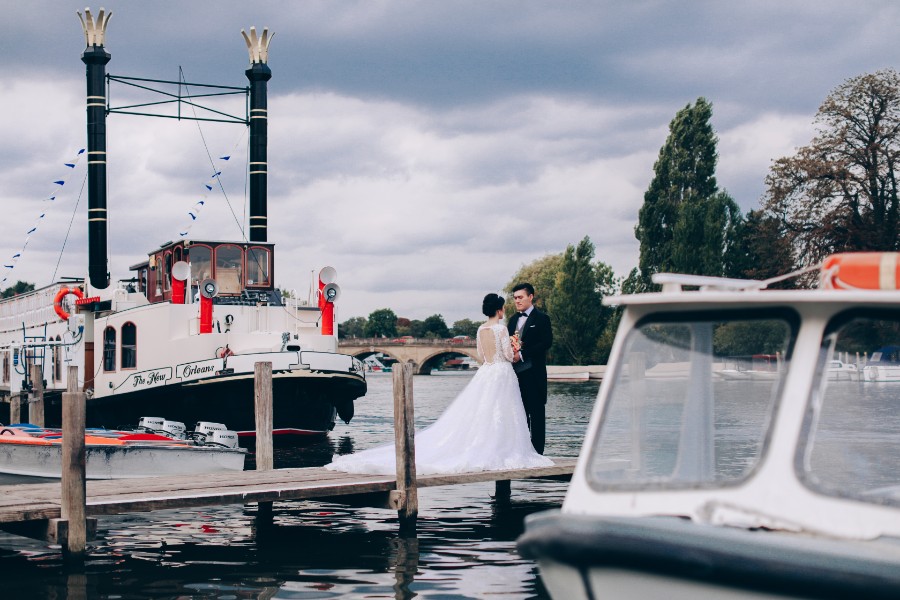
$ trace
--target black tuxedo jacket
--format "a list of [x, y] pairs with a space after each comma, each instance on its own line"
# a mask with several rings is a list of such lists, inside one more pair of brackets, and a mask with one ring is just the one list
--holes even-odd
[[[552, 328], [549, 316], [536, 308], [534, 308], [525, 323], [522, 331], [521, 340], [522, 348], [521, 352], [522, 360], [530, 362], [532, 366], [517, 373], [526, 409], [529, 404], [546, 403], [547, 385], [546, 355], [552, 345]], [[508, 322], [508, 330], [511, 335], [515, 334], [518, 320], [518, 313], [514, 313]]]

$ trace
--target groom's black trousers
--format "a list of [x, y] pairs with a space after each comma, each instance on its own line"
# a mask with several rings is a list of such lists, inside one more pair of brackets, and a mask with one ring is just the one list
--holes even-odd
[[545, 443], [546, 422], [545, 415], [545, 403], [536, 403], [525, 407], [525, 410], [531, 435], [531, 442], [536, 452], [543, 455]]

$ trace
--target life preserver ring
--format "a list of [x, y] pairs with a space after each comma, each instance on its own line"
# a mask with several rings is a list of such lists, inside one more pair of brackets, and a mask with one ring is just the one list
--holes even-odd
[[881, 290], [893, 290], [900, 289], [900, 254], [892, 252], [860, 252], [858, 253], [844, 253], [832, 255], [826, 258], [822, 266], [821, 288], [830, 289], [839, 289], [852, 290], [856, 289]]
[[69, 315], [62, 307], [62, 302], [66, 295], [73, 294], [78, 298], [83, 299], [84, 295], [80, 288], [74, 288], [70, 289], [64, 286], [59, 290], [54, 299], [54, 310], [61, 320], [68, 321]]

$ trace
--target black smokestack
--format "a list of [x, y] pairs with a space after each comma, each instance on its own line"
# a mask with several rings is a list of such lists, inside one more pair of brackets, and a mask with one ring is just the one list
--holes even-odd
[[111, 57], [104, 47], [105, 28], [111, 16], [101, 9], [95, 22], [87, 8], [82, 23], [87, 44], [81, 60], [86, 64], [87, 100], [88, 202], [89, 281], [92, 287], [102, 289], [109, 287], [107, 225], [107, 181], [105, 67]]
[[249, 185], [250, 214], [249, 219], [249, 241], [267, 242], [267, 83], [272, 75], [267, 63], [269, 43], [272, 37], [268, 35], [268, 29], [264, 28], [261, 38], [257, 38], [256, 29], [251, 27], [249, 36], [242, 30], [250, 55], [251, 66], [244, 72], [250, 82]]

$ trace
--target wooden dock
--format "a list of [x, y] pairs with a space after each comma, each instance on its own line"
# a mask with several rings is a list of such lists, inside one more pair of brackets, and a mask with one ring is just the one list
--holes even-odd
[[61, 544], [65, 558], [76, 561], [83, 560], [88, 540], [99, 516], [128, 513], [237, 504], [257, 503], [257, 519], [261, 526], [271, 522], [273, 501], [320, 500], [359, 506], [374, 506], [397, 511], [401, 534], [414, 534], [418, 509], [417, 488], [495, 481], [495, 500], [508, 501], [511, 492], [510, 481], [524, 479], [570, 479], [575, 469], [576, 458], [554, 458], [554, 466], [522, 469], [470, 472], [449, 475], [416, 475], [412, 385], [413, 366], [407, 363], [394, 372], [394, 422], [397, 469], [393, 475], [358, 475], [332, 471], [320, 467], [273, 469], [271, 363], [258, 363], [256, 371], [256, 470], [198, 475], [91, 481], [85, 482], [84, 423], [84, 394], [72, 391], [63, 394], [63, 478], [57, 483], [0, 486], [0, 529]]
[[[332, 471], [318, 467], [201, 475], [87, 482], [85, 510], [87, 517], [158, 510], [308, 499], [398, 509], [396, 498], [396, 477], [384, 475], [356, 475]], [[61, 483], [0, 486], [0, 524], [58, 519], [61, 515]], [[417, 487], [430, 487], [482, 482], [543, 478], [567, 480], [572, 474], [576, 458], [557, 458], [553, 467], [499, 471], [486, 471], [448, 475], [418, 476]]]

